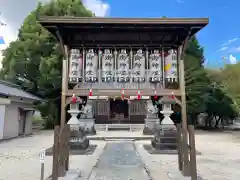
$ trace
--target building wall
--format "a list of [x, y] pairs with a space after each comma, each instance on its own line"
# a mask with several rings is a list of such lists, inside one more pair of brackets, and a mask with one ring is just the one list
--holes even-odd
[[[12, 103], [6, 106], [5, 117], [4, 125], [4, 129], [3, 138], [5, 139], [9, 138], [13, 138], [19, 136], [19, 124], [20, 126], [19, 119], [19, 108], [26, 108], [31, 107], [31, 105], [26, 103], [24, 103], [12, 102]], [[25, 126], [25, 130], [24, 134], [31, 134], [32, 130], [32, 118], [33, 114], [32, 111], [27, 111], [26, 116]]]
[[4, 133], [3, 135], [4, 139], [16, 137], [18, 136], [19, 127], [18, 116], [18, 109], [19, 105], [14, 103], [12, 103], [8, 105], [7, 104], [5, 113], [4, 128]]
[[0, 106], [0, 139], [3, 139], [4, 125], [5, 114], [5, 110], [6, 106], [2, 104]]

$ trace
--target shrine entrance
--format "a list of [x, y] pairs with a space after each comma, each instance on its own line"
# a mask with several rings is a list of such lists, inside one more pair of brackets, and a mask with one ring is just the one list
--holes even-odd
[[114, 124], [119, 123], [117, 124], [126, 123], [130, 123], [129, 114], [129, 109], [128, 100], [116, 99], [110, 99], [110, 117], [109, 119], [110, 123]]

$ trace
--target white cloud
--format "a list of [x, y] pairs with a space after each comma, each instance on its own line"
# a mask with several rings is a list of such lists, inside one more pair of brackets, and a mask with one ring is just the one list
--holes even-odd
[[[0, 28], [0, 36], [2, 36], [5, 38], [6, 44], [8, 44], [12, 41], [16, 39], [19, 27], [20, 27], [25, 17], [36, 7], [37, 3], [39, 0], [24, 0], [24, 6], [22, 5], [22, 1], [17, 0], [0, 0], [0, 12], [2, 13], [0, 17], [0, 22], [2, 22], [7, 23], [5, 27]], [[87, 9], [88, 9], [95, 13], [96, 16], [105, 16], [109, 13], [110, 8], [109, 4], [106, 3], [101, 0], [83, 0], [83, 3]], [[48, 2], [50, 0], [40, 0], [40, 1], [44, 2]]]
[[225, 46], [219, 49], [221, 50], [218, 51], [224, 51], [228, 49], [228, 48], [229, 47]]
[[221, 45], [223, 46], [227, 46], [240, 39], [238, 37], [234, 37], [236, 38], [231, 39], [226, 42]]
[[237, 58], [231, 54], [229, 56], [229, 60], [231, 64], [236, 64], [237, 62]]
[[83, 0], [83, 3], [86, 8], [91, 11], [95, 13], [96, 16], [101, 16], [99, 17], [107, 16], [109, 12], [110, 8], [109, 4], [104, 2], [101, 0]]

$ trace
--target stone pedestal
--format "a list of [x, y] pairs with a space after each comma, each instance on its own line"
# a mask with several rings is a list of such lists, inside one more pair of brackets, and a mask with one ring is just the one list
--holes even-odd
[[177, 150], [177, 143], [178, 139], [177, 133], [177, 129], [175, 125], [171, 119], [170, 116], [173, 112], [171, 109], [171, 107], [168, 101], [166, 102], [167, 101], [163, 102], [163, 109], [161, 112], [164, 116], [164, 118], [161, 123], [159, 127], [158, 126], [155, 132], [154, 138], [152, 141], [152, 145], [155, 149], [164, 150]]
[[71, 131], [70, 140], [70, 148], [73, 149], [87, 149], [89, 146], [89, 141], [86, 136], [86, 134], [84, 128], [80, 127], [78, 129], [74, 130]]
[[94, 135], [96, 134], [95, 125], [94, 127], [95, 121], [94, 117], [93, 119], [92, 101], [92, 100], [89, 99], [87, 102], [86, 106], [83, 107], [83, 112], [80, 118], [81, 123], [85, 124], [84, 125], [85, 131], [87, 135]]
[[145, 125], [143, 130], [143, 134], [148, 135], [153, 135], [155, 131], [155, 129], [160, 123], [160, 121], [158, 117], [157, 116], [157, 108], [153, 106], [152, 101], [153, 100], [148, 100], [147, 103], [147, 117], [145, 119]]
[[163, 150], [177, 150], [177, 133], [176, 126], [174, 125], [159, 125], [161, 126], [157, 128], [153, 139], [151, 142], [153, 147], [156, 149]]
[[85, 127], [85, 125], [78, 120], [77, 115], [78, 115], [80, 111], [78, 109], [78, 104], [73, 104], [75, 105], [70, 106], [70, 110], [67, 112], [71, 114], [71, 116], [72, 116], [68, 122], [68, 123], [70, 126], [71, 135], [70, 133], [70, 139], [69, 144], [70, 142], [70, 148], [73, 149], [87, 149], [89, 146], [89, 141], [86, 136]]

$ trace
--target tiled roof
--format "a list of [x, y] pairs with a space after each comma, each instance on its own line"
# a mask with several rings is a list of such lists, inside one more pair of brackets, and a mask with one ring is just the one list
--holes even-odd
[[41, 99], [27, 92], [20, 89], [19, 86], [5, 81], [1, 81], [0, 79], [0, 94], [2, 94], [8, 96], [13, 96], [25, 98], [33, 100], [41, 100]]

